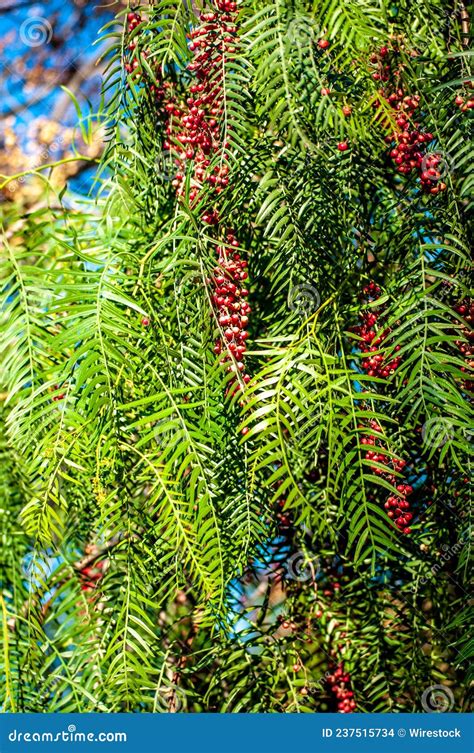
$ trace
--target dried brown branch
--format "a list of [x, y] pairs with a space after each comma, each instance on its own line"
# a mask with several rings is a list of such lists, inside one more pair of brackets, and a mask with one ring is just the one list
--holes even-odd
[[462, 39], [462, 43], [464, 47], [469, 47], [470, 41], [470, 17], [465, 5], [461, 0], [460, 5], [461, 32]]

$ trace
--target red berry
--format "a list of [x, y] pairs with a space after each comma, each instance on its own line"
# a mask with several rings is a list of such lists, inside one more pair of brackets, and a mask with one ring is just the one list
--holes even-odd
[[339, 142], [337, 145], [337, 149], [342, 152], [343, 152], [347, 151], [349, 147], [347, 142]]

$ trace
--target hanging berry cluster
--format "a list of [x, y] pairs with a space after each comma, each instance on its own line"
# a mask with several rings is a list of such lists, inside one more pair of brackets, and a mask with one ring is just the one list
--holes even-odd
[[[397, 472], [401, 472], [405, 467], [406, 463], [403, 459], [395, 458], [389, 458], [383, 451], [383, 444], [377, 436], [372, 434], [366, 434], [361, 439], [361, 444], [374, 447], [374, 449], [366, 451], [365, 458], [381, 465], [391, 467]], [[369, 428], [381, 435], [382, 433], [382, 427], [374, 418], [368, 422]], [[377, 466], [372, 466], [371, 469], [376, 475], [385, 476], [386, 471]], [[360, 424], [359, 429], [365, 429], [367, 428]]]
[[[247, 262], [238, 251], [239, 243], [232, 228], [223, 228], [219, 234], [220, 219], [217, 203], [218, 196], [229, 184], [229, 168], [225, 161], [225, 153], [228, 143], [222, 133], [224, 112], [223, 97], [223, 63], [235, 54], [237, 39], [237, 3], [230, 0], [214, 0], [214, 11], [200, 14], [201, 25], [190, 32], [191, 42], [189, 46], [195, 58], [187, 67], [197, 81], [190, 86], [190, 96], [183, 102], [177, 102], [176, 97], [170, 96], [165, 106], [168, 117], [164, 150], [170, 153], [177, 167], [177, 173], [172, 183], [179, 198], [185, 197], [185, 175], [191, 170], [189, 199], [192, 207], [203, 201], [205, 206], [201, 211], [201, 222], [215, 227], [218, 234], [217, 261], [211, 281], [213, 288], [212, 301], [221, 333], [215, 344], [214, 352], [222, 357], [221, 362], [233, 376], [229, 381], [226, 394], [232, 395], [250, 381], [250, 376], [244, 372], [243, 356], [246, 351], [247, 329], [251, 309], [247, 301], [248, 291], [244, 284], [248, 276]], [[220, 157], [219, 164], [211, 164], [215, 156]], [[207, 190], [203, 196], [204, 186]]]
[[[145, 83], [150, 94], [157, 100], [162, 100], [164, 96], [167, 85], [161, 81], [161, 70], [155, 69], [154, 73], [159, 85], [157, 85], [153, 82], [148, 81], [148, 73], [144, 71], [140, 58], [147, 59], [149, 55], [149, 50], [145, 49], [139, 51], [137, 44], [136, 36], [128, 42], [126, 49], [126, 60], [124, 64], [125, 71], [131, 76], [136, 83], [143, 82]], [[130, 36], [143, 22], [142, 16], [136, 12], [131, 12], [127, 14], [127, 31]]]
[[410, 504], [406, 497], [413, 492], [413, 487], [408, 484], [402, 483], [396, 485], [397, 495], [390, 495], [384, 505], [387, 512], [388, 517], [391, 518], [401, 532], [405, 534], [411, 533], [411, 528], [408, 526], [414, 515], [410, 511]]
[[[411, 532], [409, 524], [413, 518], [407, 498], [413, 491], [413, 486], [402, 482], [398, 484], [396, 473], [401, 473], [406, 465], [406, 461], [400, 458], [389, 457], [382, 451], [383, 447], [380, 440], [382, 433], [382, 428], [375, 419], [370, 419], [369, 426], [376, 434], [366, 434], [361, 439], [361, 444], [374, 448], [366, 452], [365, 458], [378, 464], [371, 467], [371, 470], [392, 485], [397, 493], [389, 496], [384, 504], [388, 516], [402, 533], [407, 534]], [[360, 425], [360, 429], [365, 428]]]
[[[456, 340], [456, 345], [466, 361], [466, 365], [460, 368], [463, 372], [472, 373], [474, 366], [474, 362], [473, 358], [474, 354], [474, 331], [472, 327], [474, 320], [474, 299], [467, 297], [455, 304], [454, 309], [467, 323], [467, 325], [462, 325], [460, 329], [464, 339], [460, 340]], [[474, 391], [474, 380], [463, 380], [462, 387], [469, 391]]]
[[[375, 419], [371, 419], [367, 426], [359, 425], [359, 429], [365, 432], [361, 439], [361, 444], [371, 448], [366, 451], [365, 458], [375, 464], [370, 467], [374, 473], [389, 482], [397, 493], [389, 496], [384, 505], [388, 516], [402, 533], [407, 534], [411, 532], [409, 524], [413, 517], [407, 497], [414, 491], [410, 484], [398, 483], [396, 473], [401, 473], [406, 465], [406, 461], [400, 458], [390, 457], [384, 452], [381, 437], [383, 433], [382, 428]], [[362, 352], [368, 355], [360, 364], [370, 377], [387, 378], [395, 373], [401, 361], [401, 357], [397, 356], [388, 362], [383, 355], [375, 353], [390, 334], [390, 328], [386, 327], [377, 328], [377, 323], [383, 314], [383, 307], [362, 310], [359, 314], [364, 323], [351, 328], [353, 332], [359, 336], [361, 340], [358, 345]], [[375, 302], [381, 295], [381, 288], [372, 281], [363, 288], [363, 293], [368, 302]], [[399, 352], [400, 346], [396, 345], [394, 350]], [[368, 428], [377, 433], [367, 433]]]
[[[250, 375], [244, 373], [243, 355], [246, 351], [246, 341], [249, 334], [246, 328], [249, 321], [250, 306], [247, 301], [248, 291], [242, 284], [248, 277], [246, 261], [242, 259], [240, 253], [231, 250], [227, 247], [221, 245], [218, 249], [218, 265], [214, 270], [214, 279], [215, 291], [213, 295], [213, 302], [217, 312], [219, 325], [223, 330], [224, 340], [218, 338], [213, 351], [219, 355], [224, 353], [221, 363], [227, 364], [227, 370], [235, 374], [240, 373], [243, 384], [250, 382]], [[238, 247], [238, 242], [232, 231], [227, 231], [226, 240], [231, 249]], [[229, 381], [228, 392], [238, 390], [240, 386], [236, 376]]]
[[[55, 394], [52, 398], [52, 400], [56, 402], [59, 401], [63, 400], [65, 397], [65, 393], [63, 392], [59, 392], [61, 393]], [[54, 390], [56, 390], [56, 391], [61, 389], [60, 385], [56, 384], [55, 386], [54, 384]]]
[[[390, 495], [384, 504], [388, 516], [395, 524], [401, 533], [408, 534], [412, 531], [409, 525], [413, 517], [407, 497], [413, 492], [413, 487], [403, 482], [399, 483], [396, 475], [402, 472], [406, 465], [406, 461], [400, 458], [387, 456], [383, 451], [383, 446], [380, 439], [382, 428], [375, 419], [371, 419], [368, 427], [378, 434], [365, 434], [361, 439], [361, 444], [374, 448], [366, 451], [365, 458], [379, 465], [370, 466], [372, 471], [392, 485], [396, 493]], [[363, 426], [358, 427], [362, 430], [368, 430]]]
[[94, 591], [98, 585], [98, 581], [104, 576], [105, 560], [101, 560], [82, 568], [79, 572], [81, 583], [81, 590], [88, 592]]
[[[164, 150], [171, 152], [179, 169], [173, 183], [179, 196], [184, 196], [184, 182], [187, 164], [192, 165], [190, 198], [191, 206], [198, 201], [202, 187], [206, 184], [210, 190], [210, 203], [229, 183], [229, 170], [224, 160], [227, 142], [222, 143], [222, 119], [224, 112], [223, 87], [224, 63], [232, 58], [237, 41], [237, 3], [229, 0], [214, 0], [215, 11], [200, 14], [201, 25], [190, 32], [191, 42], [189, 46], [194, 55], [194, 60], [187, 65], [197, 82], [190, 86], [190, 95], [185, 102], [178, 103], [172, 96], [165, 106], [169, 118], [166, 130], [167, 138], [164, 144]], [[202, 215], [203, 222], [216, 226], [219, 220], [217, 208], [207, 208]], [[211, 166], [211, 157], [221, 155], [220, 165]]]
[[457, 94], [454, 101], [461, 111], [464, 112], [474, 108], [474, 99], [468, 97], [466, 100], [464, 96]]
[[[141, 65], [139, 57], [137, 55], [137, 43], [133, 40], [129, 40], [131, 41], [127, 44], [128, 58], [124, 66], [127, 73], [132, 74], [135, 79], [139, 79], [141, 75]], [[129, 35], [142, 23], [142, 18], [140, 14], [135, 12], [130, 12], [127, 16], [127, 31]]]
[[[383, 307], [376, 309], [372, 308], [363, 310], [358, 314], [364, 324], [353, 327], [352, 331], [361, 338], [359, 345], [362, 352], [368, 354], [366, 358], [362, 359], [361, 366], [372, 377], [387, 378], [393, 374], [400, 364], [402, 358], [397, 356], [389, 361], [381, 354], [377, 352], [390, 333], [390, 328], [377, 326], [377, 322], [383, 315]], [[377, 300], [381, 294], [381, 290], [373, 281], [362, 289], [369, 302]], [[399, 351], [401, 346], [397, 345], [395, 351]]]
[[[371, 55], [370, 60], [377, 68], [373, 75], [374, 80], [380, 81], [386, 85], [379, 93], [386, 103], [394, 112], [394, 124], [390, 119], [391, 134], [386, 137], [386, 142], [391, 145], [390, 156], [398, 172], [407, 175], [417, 172], [423, 189], [433, 195], [446, 190], [446, 184], [442, 181], [443, 173], [442, 169], [443, 159], [440, 154], [426, 152], [425, 146], [433, 141], [433, 135], [429, 133], [421, 133], [420, 128], [420, 123], [415, 121], [415, 112], [419, 108], [421, 97], [417, 94], [411, 95], [404, 90], [400, 83], [400, 67], [397, 62], [398, 47], [382, 46], [378, 52]], [[375, 102], [374, 106], [379, 107], [381, 102]]]
[[338, 665], [330, 670], [331, 674], [327, 675], [327, 681], [330, 690], [334, 695], [337, 701], [337, 705], [339, 713], [353, 713], [356, 709], [356, 703], [354, 699], [354, 693], [351, 689], [350, 684], [350, 675], [345, 670], [342, 660]]

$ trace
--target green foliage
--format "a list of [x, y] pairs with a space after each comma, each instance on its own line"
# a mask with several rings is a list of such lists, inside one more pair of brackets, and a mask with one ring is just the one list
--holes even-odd
[[[452, 103], [470, 77], [470, 57], [462, 46], [461, 18], [445, 0], [409, 2], [250, 0], [241, 2], [235, 56], [222, 62], [223, 151], [210, 157], [212, 167], [225, 162], [232, 178], [219, 200], [220, 225], [233, 228], [249, 265], [251, 320], [245, 367], [252, 378], [243, 395], [226, 395], [230, 377], [212, 349], [223, 332], [212, 305], [212, 277], [221, 236], [200, 218], [211, 194], [204, 188], [197, 205], [190, 200], [191, 173], [187, 171], [183, 200], [177, 199], [163, 149], [167, 117], [150, 92], [150, 83], [171, 82], [178, 100], [185, 100], [192, 82], [187, 34], [197, 23], [195, 3], [165, 0], [142, 7], [143, 20], [131, 36], [139, 51], [141, 80], [123, 72], [127, 36], [123, 14], [107, 28], [107, 149], [97, 177], [97, 199], [72, 209], [60, 203], [51, 208], [2, 207], [1, 304], [1, 456], [3, 708], [21, 711], [336, 711], [326, 679], [328, 667], [343, 661], [360, 711], [420, 711], [423, 690], [441, 682], [452, 689], [454, 711], [467, 708], [465, 673], [473, 647], [466, 636], [470, 539], [469, 494], [471, 403], [459, 341], [466, 342], [464, 319], [452, 306], [469, 294], [469, 216], [472, 192], [470, 118]], [[400, 41], [404, 90], [421, 95], [420, 120], [448, 161], [445, 193], [423, 194], [415, 178], [398, 176], [387, 156], [385, 113], [367, 58], [388, 39]], [[388, 361], [398, 352], [402, 363], [386, 380], [363, 372], [355, 327], [369, 279], [379, 284], [388, 337], [378, 349]], [[412, 534], [401, 535], [383, 506], [393, 487], [381, 473], [384, 465], [367, 459], [364, 439], [373, 434], [384, 457], [407, 461], [399, 479], [414, 485]], [[295, 555], [312, 564], [300, 578], [287, 568]], [[328, 52], [316, 44], [322, 37], [332, 42]]]

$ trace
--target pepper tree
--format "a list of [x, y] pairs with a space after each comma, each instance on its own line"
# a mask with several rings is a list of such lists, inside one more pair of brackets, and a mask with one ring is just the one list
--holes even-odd
[[43, 172], [46, 202], [40, 207], [2, 206], [2, 273], [2, 580], [4, 709], [24, 711], [425, 711], [466, 709], [468, 656], [469, 472], [473, 303], [469, 295], [469, 215], [472, 201], [471, 84], [468, 10], [459, 0], [318, 0], [210, 0], [206, 3], [160, 0], [119, 13], [101, 34], [107, 40], [104, 106], [97, 115], [107, 143], [90, 203], [71, 202], [68, 192], [56, 192]]

